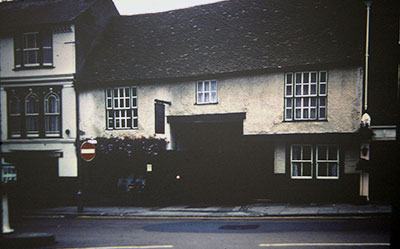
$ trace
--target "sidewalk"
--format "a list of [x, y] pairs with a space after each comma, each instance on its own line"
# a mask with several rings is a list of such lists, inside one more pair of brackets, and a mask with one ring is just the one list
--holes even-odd
[[107, 216], [130, 217], [163, 217], [168, 218], [179, 217], [196, 218], [194, 217], [215, 218], [259, 218], [266, 217], [303, 216], [359, 216], [382, 215], [390, 215], [392, 210], [390, 205], [373, 204], [358, 205], [354, 204], [327, 204], [323, 205], [313, 204], [304, 205], [286, 204], [262, 204], [258, 203], [254, 204], [233, 206], [191, 205], [166, 206], [154, 207], [93, 207], [89, 206], [85, 207], [83, 212], [77, 213], [77, 206], [72, 206], [31, 210], [23, 213], [22, 216], [55, 216], [66, 217], [89, 216]]

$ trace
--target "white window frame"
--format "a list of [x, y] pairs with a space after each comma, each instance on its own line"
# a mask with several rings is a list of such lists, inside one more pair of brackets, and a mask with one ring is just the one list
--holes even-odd
[[[340, 165], [340, 161], [339, 154], [340, 156], [339, 150], [339, 146], [335, 144], [320, 144], [316, 146], [316, 173], [317, 179], [339, 179]], [[319, 173], [319, 163], [336, 163], [336, 176], [320, 176]], [[325, 147], [327, 148], [326, 153], [326, 159], [320, 159], [319, 156], [319, 151], [320, 147]], [[335, 160], [331, 159], [329, 159], [329, 152], [330, 148], [336, 148], [336, 158]], [[327, 172], [329, 169], [329, 167], [327, 167]]]
[[[25, 116], [26, 136], [29, 137], [39, 137], [40, 135], [40, 109], [40, 100], [39, 95], [31, 91], [25, 98]], [[29, 112], [28, 114], [28, 101], [31, 97], [35, 98], [38, 103], [38, 108], [37, 112]], [[36, 118], [37, 122], [37, 130], [33, 131], [29, 131], [28, 126], [28, 118]]]
[[[285, 83], [284, 94], [285, 98], [284, 103], [284, 121], [308, 121], [327, 120], [327, 95], [328, 73], [327, 71], [305, 71], [303, 72], [291, 72], [285, 73]], [[321, 101], [322, 97], [325, 101], [325, 105]], [[312, 76], [316, 79], [314, 81]], [[326, 91], [322, 91], [323, 88]]]
[[[218, 103], [218, 85], [216, 80], [205, 80], [203, 81], [197, 81], [196, 84], [196, 103], [199, 104], [214, 104]], [[208, 101], [206, 97], [206, 96], [208, 96]], [[213, 90], [213, 85], [215, 86]], [[208, 90], [207, 88], [206, 86], [208, 86]], [[212, 97], [215, 96], [214, 98]]]
[[108, 88], [105, 90], [106, 104], [106, 128], [109, 130], [138, 129], [138, 115], [137, 88], [134, 86], [130, 87], [122, 87]]
[[[39, 37], [39, 32], [29, 32], [23, 34], [22, 47], [22, 51], [23, 55], [22, 62], [24, 66], [29, 67], [39, 66], [40, 65], [39, 58], [40, 54]], [[36, 52], [36, 63], [28, 63], [28, 61], [26, 55], [30, 53], [31, 52]], [[27, 37], [30, 36], [34, 36], [35, 46], [36, 47], [29, 47], [27, 43]]]
[[[313, 177], [313, 166], [314, 168], [313, 161], [314, 156], [313, 153], [314, 153], [313, 146], [310, 144], [293, 144], [292, 146], [291, 144], [290, 155], [290, 174], [292, 179], [312, 179]], [[300, 147], [301, 149], [301, 159], [293, 159], [293, 147]], [[300, 175], [298, 176], [294, 176], [293, 173], [293, 167], [294, 163], [300, 163], [301, 165], [300, 169], [301, 171]], [[304, 170], [303, 163], [309, 163], [311, 168], [310, 169], [311, 175], [309, 176], [304, 176], [303, 173]], [[303, 153], [304, 151], [304, 147], [310, 147], [311, 157], [310, 155], [310, 160], [308, 160], [304, 159]]]
[[[44, 100], [44, 113], [45, 131], [45, 135], [46, 137], [50, 137], [54, 136], [55, 137], [59, 137], [61, 134], [61, 105], [60, 96], [51, 89], [50, 88], [50, 92], [45, 95]], [[57, 131], [50, 131], [48, 126], [47, 119], [47, 118], [51, 117], [57, 117], [58, 129]], [[56, 111], [54, 112], [49, 112], [49, 99], [54, 97], [55, 98], [56, 104]]]

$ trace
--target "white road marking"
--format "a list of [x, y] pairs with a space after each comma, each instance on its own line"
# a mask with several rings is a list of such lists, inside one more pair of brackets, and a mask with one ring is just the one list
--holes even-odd
[[367, 243], [273, 243], [263, 244], [259, 244], [260, 247], [297, 247], [301, 246], [302, 247], [321, 246], [390, 246], [390, 243], [371, 243], [365, 242]]
[[58, 248], [61, 249], [150, 249], [167, 248], [173, 248], [173, 245], [144, 245], [142, 246], [114, 246], [96, 247], [86, 247], [68, 248]]

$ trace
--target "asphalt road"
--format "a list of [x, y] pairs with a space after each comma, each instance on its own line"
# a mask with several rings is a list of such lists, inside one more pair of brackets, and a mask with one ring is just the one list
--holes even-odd
[[228, 219], [224, 220], [218, 219], [201, 220], [193, 219], [145, 219], [98, 217], [74, 218], [39, 218], [26, 218], [12, 222], [13, 228], [20, 232], [41, 232], [54, 233], [57, 243], [45, 248], [55, 248], [116, 249], [153, 248], [210, 249], [214, 248], [218, 249], [277, 248], [281, 249], [288, 248], [322, 248], [326, 249], [331, 248], [389, 248], [390, 234], [390, 219], [386, 217], [352, 217], [343, 218], [339, 217], [325, 218], [301, 218], [257, 219]]

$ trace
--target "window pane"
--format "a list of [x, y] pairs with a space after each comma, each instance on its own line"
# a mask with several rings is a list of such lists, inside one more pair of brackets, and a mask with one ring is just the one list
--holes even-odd
[[12, 96], [9, 102], [10, 112], [10, 114], [20, 114], [21, 110], [20, 104], [20, 100], [16, 96]]
[[211, 90], [213, 91], [217, 91], [217, 82], [215, 81], [211, 81]]
[[292, 160], [301, 160], [301, 147], [299, 146], [292, 146]]
[[203, 82], [198, 82], [198, 91], [201, 92], [203, 91]]
[[311, 119], [315, 119], [316, 117], [316, 109], [314, 108], [313, 107], [310, 111], [310, 117]]
[[286, 74], [286, 80], [287, 84], [292, 84], [292, 74]]
[[326, 160], [327, 158], [327, 146], [318, 146], [318, 160]]
[[204, 101], [205, 103], [209, 103], [210, 102], [209, 97], [209, 93], [205, 93], [204, 96]]
[[286, 107], [290, 107], [291, 109], [292, 106], [293, 101], [292, 103], [293, 100], [291, 98], [287, 98], [289, 99], [286, 99]]
[[137, 100], [138, 99], [134, 98], [133, 97], [132, 102], [133, 100], [132, 107], [137, 107]]
[[316, 84], [311, 84], [310, 87], [310, 93], [311, 95], [315, 95], [317, 91], [316, 90]]
[[10, 117], [9, 130], [12, 135], [20, 134], [21, 132], [21, 117], [19, 116], [13, 116], [15, 117]]
[[304, 109], [303, 112], [303, 117], [304, 119], [308, 119], [309, 118], [309, 114], [308, 109]]
[[311, 176], [312, 174], [312, 168], [311, 163], [303, 163], [303, 172], [302, 176]]
[[137, 91], [136, 87], [133, 87], [132, 90], [132, 97], [135, 96], [137, 96]]
[[204, 91], [209, 91], [210, 89], [210, 82], [209, 81], [205, 81], [204, 84]]
[[296, 98], [295, 105], [297, 107], [301, 107], [301, 98]]
[[308, 89], [309, 91], [309, 86], [307, 85], [303, 85], [303, 95], [308, 95], [309, 94]]
[[53, 60], [53, 56], [52, 49], [50, 48], [43, 48], [42, 52], [43, 56], [43, 64], [52, 64]]
[[287, 120], [293, 119], [292, 118], [292, 110], [291, 109], [287, 109], [286, 112], [286, 116], [285, 116]]
[[304, 73], [303, 76], [303, 81], [304, 83], [308, 83], [309, 81], [309, 73]]
[[324, 119], [326, 118], [326, 109], [324, 108], [320, 108], [319, 117], [319, 118]]
[[139, 120], [135, 119], [133, 121], [133, 127], [136, 128], [138, 127], [138, 121]]
[[296, 83], [301, 83], [302, 82], [301, 77], [302, 74], [300, 73], [296, 73]]
[[304, 146], [303, 149], [303, 158], [301, 159], [306, 160], [311, 160], [312, 156], [311, 157], [312, 151], [312, 150], [311, 146]]
[[316, 98], [309, 98], [311, 99], [311, 103], [310, 106], [312, 107], [316, 107], [317, 105], [317, 103]]
[[211, 95], [211, 102], [216, 102], [217, 101], [216, 96], [216, 92], [212, 92]]
[[133, 117], [137, 117], [138, 115], [138, 110], [137, 109], [133, 109]]
[[321, 72], [320, 75], [320, 82], [326, 82], [327, 80], [327, 76], [326, 78], [327, 74], [326, 72]]
[[60, 130], [59, 117], [60, 116], [57, 115], [53, 116], [46, 116], [45, 120], [46, 132], [46, 133], [57, 134], [58, 134]]
[[337, 155], [338, 151], [337, 147], [333, 146], [330, 146], [328, 152], [328, 159], [331, 160], [337, 160]]
[[119, 105], [118, 99], [114, 99], [114, 108], [119, 108], [119, 106], [118, 103]]
[[328, 163], [318, 163], [318, 176], [328, 176]]
[[33, 117], [27, 117], [26, 120], [26, 129], [28, 133], [38, 133], [39, 129], [39, 125], [38, 118], [37, 116]]
[[39, 113], [39, 102], [38, 98], [34, 95], [31, 95], [27, 98], [26, 103], [26, 113], [29, 114], [35, 114]]
[[300, 167], [300, 163], [293, 163], [292, 166], [292, 176], [299, 176]]
[[320, 106], [321, 106], [325, 107], [326, 105], [326, 98], [325, 97], [321, 97], [319, 98], [320, 102]]
[[204, 102], [203, 97], [203, 93], [198, 93], [198, 95], [197, 99], [198, 103], [203, 103]]
[[295, 90], [296, 88], [296, 96], [300, 96], [301, 94], [301, 85], [296, 85]]
[[301, 109], [296, 109], [296, 119], [301, 119]]
[[325, 95], [326, 93], [326, 84], [320, 84], [320, 94]]
[[292, 86], [290, 85], [289, 84], [286, 88], [286, 96], [291, 96], [292, 94]]
[[314, 71], [312, 74], [311, 72], [311, 81], [312, 83], [317, 82], [317, 75]]
[[309, 105], [309, 100], [311, 99], [307, 98], [303, 98], [303, 105], [304, 107], [308, 107]]
[[329, 176], [333, 176], [337, 177], [338, 176], [338, 172], [337, 169], [338, 171], [337, 163], [329, 163]]

